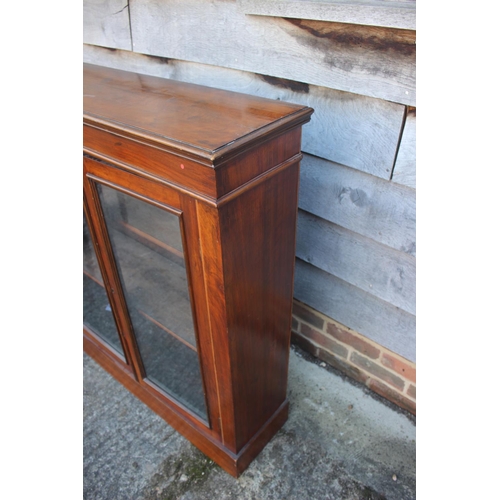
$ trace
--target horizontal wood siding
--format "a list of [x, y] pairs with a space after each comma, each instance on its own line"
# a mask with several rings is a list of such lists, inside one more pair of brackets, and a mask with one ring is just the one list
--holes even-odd
[[305, 154], [301, 164], [301, 174], [299, 198], [299, 207], [304, 210], [352, 231], [395, 249], [412, 255], [416, 255], [416, 197], [415, 190], [391, 183], [329, 161]]
[[[303, 151], [362, 171], [384, 179], [390, 179], [398, 146], [400, 132], [405, 110], [404, 106], [386, 101], [320, 87], [309, 85], [309, 92], [301, 95], [289, 91], [283, 93], [282, 99], [305, 104], [315, 109], [312, 120], [303, 130]], [[281, 85], [278, 80], [274, 85]], [[272, 79], [266, 78], [272, 83]]]
[[[148, 0], [130, 0], [129, 7], [114, 0], [84, 0], [84, 61], [91, 63], [310, 106], [315, 110], [311, 122], [303, 127], [302, 149], [304, 153], [300, 173], [299, 214], [296, 252], [295, 297], [302, 302], [406, 358], [415, 362], [416, 177], [415, 172], [416, 113], [415, 104], [415, 31], [410, 28], [415, 3], [369, 1], [360, 11], [347, 2], [343, 6], [320, 2], [262, 2], [258, 0], [165, 0], [159, 3]], [[388, 14], [389, 5], [402, 15], [397, 21], [368, 14], [371, 7]], [[353, 16], [348, 25], [337, 16], [343, 13]], [[398, 29], [376, 26], [399, 22]]]
[[240, 7], [246, 14], [328, 21], [376, 26], [410, 29], [416, 29], [416, 15], [415, 0], [401, 0], [396, 3], [389, 0], [366, 0], [362, 2], [349, 2], [345, 0], [340, 2], [311, 0], [237, 0]]
[[132, 48], [128, 6], [128, 2], [124, 0], [84, 0], [83, 5], [83, 42], [113, 48], [131, 50]]
[[415, 350], [415, 316], [408, 313], [364, 291], [337, 278], [326, 272], [299, 259], [296, 259], [294, 296], [299, 300], [308, 304], [332, 318], [406, 358], [412, 361], [416, 361]]
[[416, 108], [409, 108], [406, 118], [401, 141], [392, 179], [394, 182], [414, 188], [416, 188]]
[[305, 261], [377, 297], [406, 311], [411, 314], [415, 314], [415, 287], [416, 271], [415, 258], [405, 253], [393, 250], [370, 239], [359, 235], [299, 209], [296, 256]]
[[209, 64], [274, 76], [410, 105], [415, 105], [415, 31], [296, 19], [245, 15], [236, 3], [223, 0], [164, 0], [158, 3], [147, 0], [134, 0], [130, 4], [133, 50], [140, 53]]

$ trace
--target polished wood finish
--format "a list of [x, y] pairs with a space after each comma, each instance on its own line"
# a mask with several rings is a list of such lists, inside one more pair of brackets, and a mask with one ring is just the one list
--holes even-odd
[[[85, 64], [84, 69], [84, 195], [86, 212], [126, 359], [117, 357], [100, 338], [84, 326], [84, 349], [131, 391], [228, 472], [237, 477], [286, 421], [288, 410], [286, 394], [294, 266], [301, 128], [311, 117], [311, 108]], [[190, 348], [193, 356], [198, 356], [207, 411], [206, 418], [202, 418], [149, 380], [139, 350], [98, 192], [98, 185], [111, 187], [117, 191], [154, 205], [179, 217], [184, 254], [125, 221], [122, 225], [123, 232], [154, 251], [185, 262], [196, 344]], [[149, 320], [165, 332], [170, 331], [144, 311], [139, 311], [145, 321]], [[173, 337], [187, 344], [174, 333]]]

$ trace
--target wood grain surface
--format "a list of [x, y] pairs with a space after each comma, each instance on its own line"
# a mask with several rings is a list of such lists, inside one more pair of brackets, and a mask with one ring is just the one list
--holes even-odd
[[378, 0], [348, 1], [350, 0], [336, 1], [312, 0], [276, 0], [271, 2], [264, 0], [237, 0], [241, 10], [247, 14], [278, 17], [328, 21], [371, 26], [378, 26], [405, 29], [416, 29], [416, 15], [415, 0], [398, 0], [394, 1]]
[[[85, 328], [85, 349], [141, 399], [231, 474], [238, 476], [287, 419], [288, 407], [286, 392], [292, 306], [300, 151], [300, 127], [310, 119], [312, 108], [90, 65], [85, 65], [84, 110], [84, 178], [85, 198], [96, 234], [96, 247], [102, 256], [102, 271], [127, 357], [122, 361]], [[196, 190], [196, 186], [209, 190], [205, 198]], [[174, 238], [165, 237], [175, 225]], [[179, 159], [191, 156], [180, 168]]]
[[110, 127], [127, 135], [135, 135], [147, 140], [179, 150], [196, 150], [200, 156], [210, 158], [217, 154], [223, 154], [230, 145], [233, 149], [245, 141], [250, 134], [262, 134], [278, 122], [282, 128], [300, 116], [310, 114], [303, 106], [284, 103], [272, 100], [214, 89], [202, 86], [92, 65], [84, 63], [84, 85], [83, 90], [84, 118], [87, 123]]
[[130, 4], [131, 24], [134, 52], [209, 64], [263, 74], [313, 84], [415, 106], [415, 31], [319, 21], [245, 15], [235, 2], [216, 1], [174, 0], [153, 3], [148, 0], [136, 0]]
[[297, 258], [296, 264], [294, 294], [297, 299], [307, 304], [312, 304], [319, 311], [345, 325], [351, 325], [351, 328], [393, 351], [399, 353], [407, 359], [415, 362], [416, 319], [414, 315], [408, 313], [324, 271]]
[[307, 212], [299, 210], [297, 242], [297, 257], [327, 272], [360, 289], [412, 314], [416, 314], [416, 261], [415, 257], [406, 253], [391, 249], [368, 238], [355, 233]]
[[204, 64], [148, 56], [125, 51], [110, 51], [100, 47], [84, 45], [84, 59], [98, 64], [198, 84], [308, 106], [315, 110], [310, 122], [303, 128], [302, 151], [372, 174], [389, 180], [393, 169], [405, 112], [405, 106], [387, 101], [280, 78]]
[[319, 216], [336, 224], [395, 249], [412, 255], [416, 255], [416, 196], [414, 190], [381, 180], [352, 169], [305, 154], [301, 164], [301, 177], [299, 197], [299, 207], [306, 211]]
[[414, 188], [416, 188], [416, 109], [411, 106], [408, 110], [404, 124], [404, 128], [397, 158], [392, 178], [394, 182]]
[[132, 44], [129, 17], [128, 4], [122, 0], [84, 0], [83, 5], [83, 41], [86, 43], [107, 46], [119, 49], [132, 50]]

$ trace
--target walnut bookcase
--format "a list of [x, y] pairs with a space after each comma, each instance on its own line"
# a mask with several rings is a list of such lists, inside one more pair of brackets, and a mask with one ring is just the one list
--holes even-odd
[[301, 133], [301, 126], [310, 120], [312, 108], [86, 64], [84, 70], [84, 349], [127, 388], [230, 474], [238, 476], [286, 421], [288, 410], [286, 392], [290, 336]]

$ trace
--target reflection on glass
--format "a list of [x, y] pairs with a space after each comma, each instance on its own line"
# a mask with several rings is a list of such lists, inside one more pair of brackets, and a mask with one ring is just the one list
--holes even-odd
[[115, 259], [120, 276], [129, 312], [147, 379], [172, 396], [202, 418], [207, 417], [197, 350], [183, 251], [179, 220], [177, 216], [156, 206], [102, 185], [98, 184], [98, 191]]
[[83, 319], [85, 324], [113, 347], [123, 356], [123, 350], [111, 310], [103, 282], [97, 259], [91, 239], [86, 218], [84, 213], [83, 220]]

